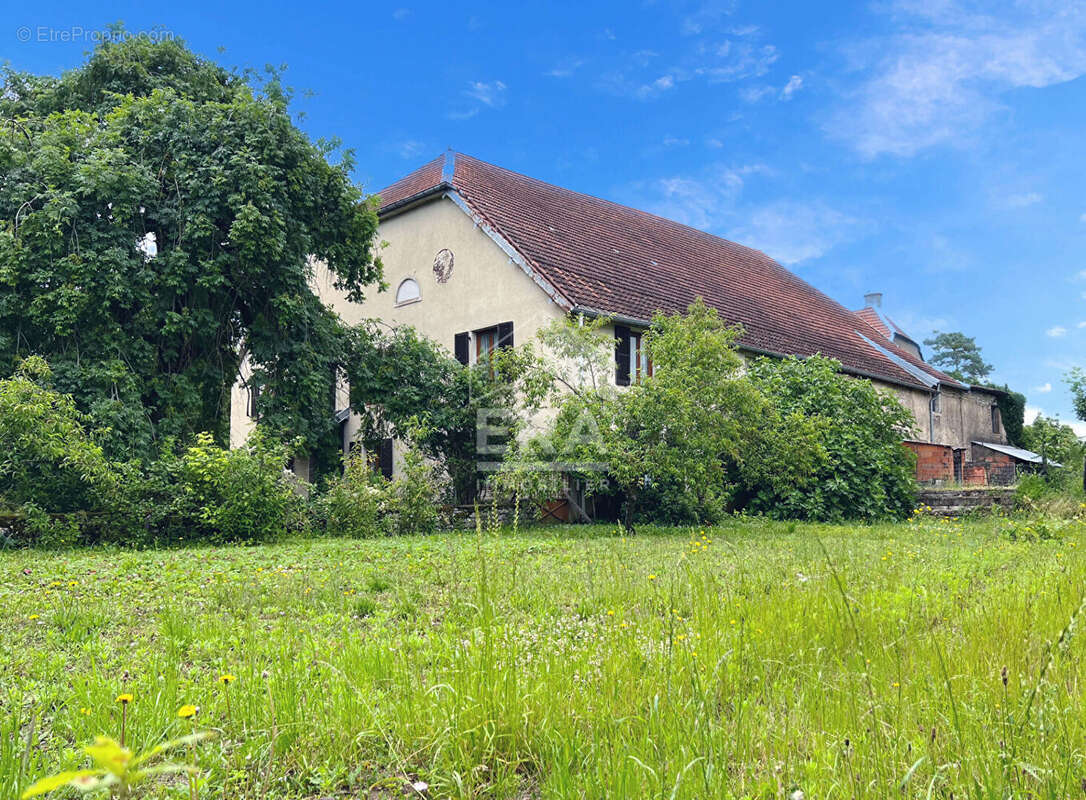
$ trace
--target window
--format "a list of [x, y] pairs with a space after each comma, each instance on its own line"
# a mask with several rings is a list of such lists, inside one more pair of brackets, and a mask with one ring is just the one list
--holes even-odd
[[414, 279], [408, 278], [401, 282], [397, 289], [395, 301], [396, 305], [403, 305], [420, 301], [421, 299], [421, 293], [419, 285]]
[[513, 322], [504, 322], [497, 325], [468, 332], [457, 333], [454, 338], [454, 353], [457, 361], [465, 365], [487, 359], [490, 354], [499, 348], [510, 348], [514, 346]]
[[495, 327], [475, 332], [475, 358], [476, 362], [484, 360], [497, 348], [498, 332], [496, 327]]
[[653, 372], [653, 365], [643, 341], [643, 331], [631, 332], [630, 341], [630, 364], [629, 373], [631, 382], [638, 383], [645, 377], [651, 376]]
[[998, 406], [992, 405], [990, 410], [991, 414], [992, 432], [996, 434], [1000, 433], [1000, 412]]
[[247, 408], [246, 413], [249, 418], [254, 419], [258, 417], [257, 405], [260, 394], [260, 385], [253, 383], [248, 385], [247, 402]]
[[638, 383], [644, 378], [653, 375], [653, 365], [649, 355], [645, 340], [645, 331], [632, 329], [616, 324], [615, 331], [616, 347], [615, 351], [616, 367], [616, 384], [622, 386]]

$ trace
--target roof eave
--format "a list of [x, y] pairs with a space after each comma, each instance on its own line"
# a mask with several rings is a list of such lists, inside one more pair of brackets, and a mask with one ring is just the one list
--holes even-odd
[[[607, 318], [623, 324], [645, 327], [651, 327], [652, 321], [604, 311], [584, 306], [575, 306], [570, 313], [583, 315], [593, 318]], [[921, 383], [912, 383], [892, 377], [841, 364], [841, 370], [846, 373], [860, 377], [876, 380], [914, 390], [932, 391]], [[782, 359], [794, 356], [804, 358], [795, 354], [787, 354], [738, 343], [737, 349], [748, 353]]]
[[378, 211], [379, 219], [383, 220], [404, 212], [426, 201], [439, 197], [452, 188], [450, 183], [443, 181], [410, 196], [381, 207]]

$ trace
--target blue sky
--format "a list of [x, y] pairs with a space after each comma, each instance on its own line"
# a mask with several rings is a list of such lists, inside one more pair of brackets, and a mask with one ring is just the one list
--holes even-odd
[[98, 4], [43, 2], [7, 8], [0, 55], [17, 68], [52, 73], [77, 66], [91, 43], [86, 32], [122, 19], [130, 32], [164, 27], [198, 51], [235, 67], [287, 64], [287, 82], [301, 91], [295, 106], [311, 136], [338, 136], [357, 153], [359, 182], [374, 191], [450, 147], [563, 186], [638, 206], [762, 249], [840, 302], [856, 309], [867, 291], [885, 292], [884, 310], [919, 339], [937, 328], [973, 334], [996, 369], [994, 378], [1028, 394], [1030, 407], [1073, 420], [1063, 373], [1086, 360], [1086, 3], [1051, 1], [886, 0], [867, 3], [645, 2], [510, 4], [393, 2], [385, 4], [254, 3]]

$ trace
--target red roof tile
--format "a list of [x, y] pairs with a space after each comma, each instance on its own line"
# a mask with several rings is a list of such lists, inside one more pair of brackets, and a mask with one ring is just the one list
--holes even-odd
[[493, 228], [573, 306], [648, 321], [656, 311], [681, 312], [700, 296], [727, 321], [744, 325], [743, 345], [753, 350], [806, 356], [818, 353], [837, 359], [848, 370], [914, 386], [929, 384], [914, 373], [918, 368], [928, 375], [938, 372], [893, 345], [881, 330], [826, 296], [759, 251], [654, 215], [554, 186], [461, 154], [449, 154], [422, 167], [381, 192], [383, 214], [424, 193], [454, 188], [473, 212]]

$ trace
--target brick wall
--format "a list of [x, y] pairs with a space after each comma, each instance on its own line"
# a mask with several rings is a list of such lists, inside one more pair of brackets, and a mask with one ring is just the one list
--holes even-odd
[[954, 481], [953, 456], [953, 449], [948, 445], [943, 445], [911, 441], [907, 441], [903, 444], [917, 455], [916, 477], [919, 483], [928, 484], [938, 481], [949, 483]]
[[972, 461], [966, 463], [969, 468], [978, 467], [984, 469], [987, 485], [1010, 485], [1015, 483], [1017, 479], [1017, 469], [1015, 460], [1008, 455], [985, 447], [981, 445], [974, 444], [972, 448]]

